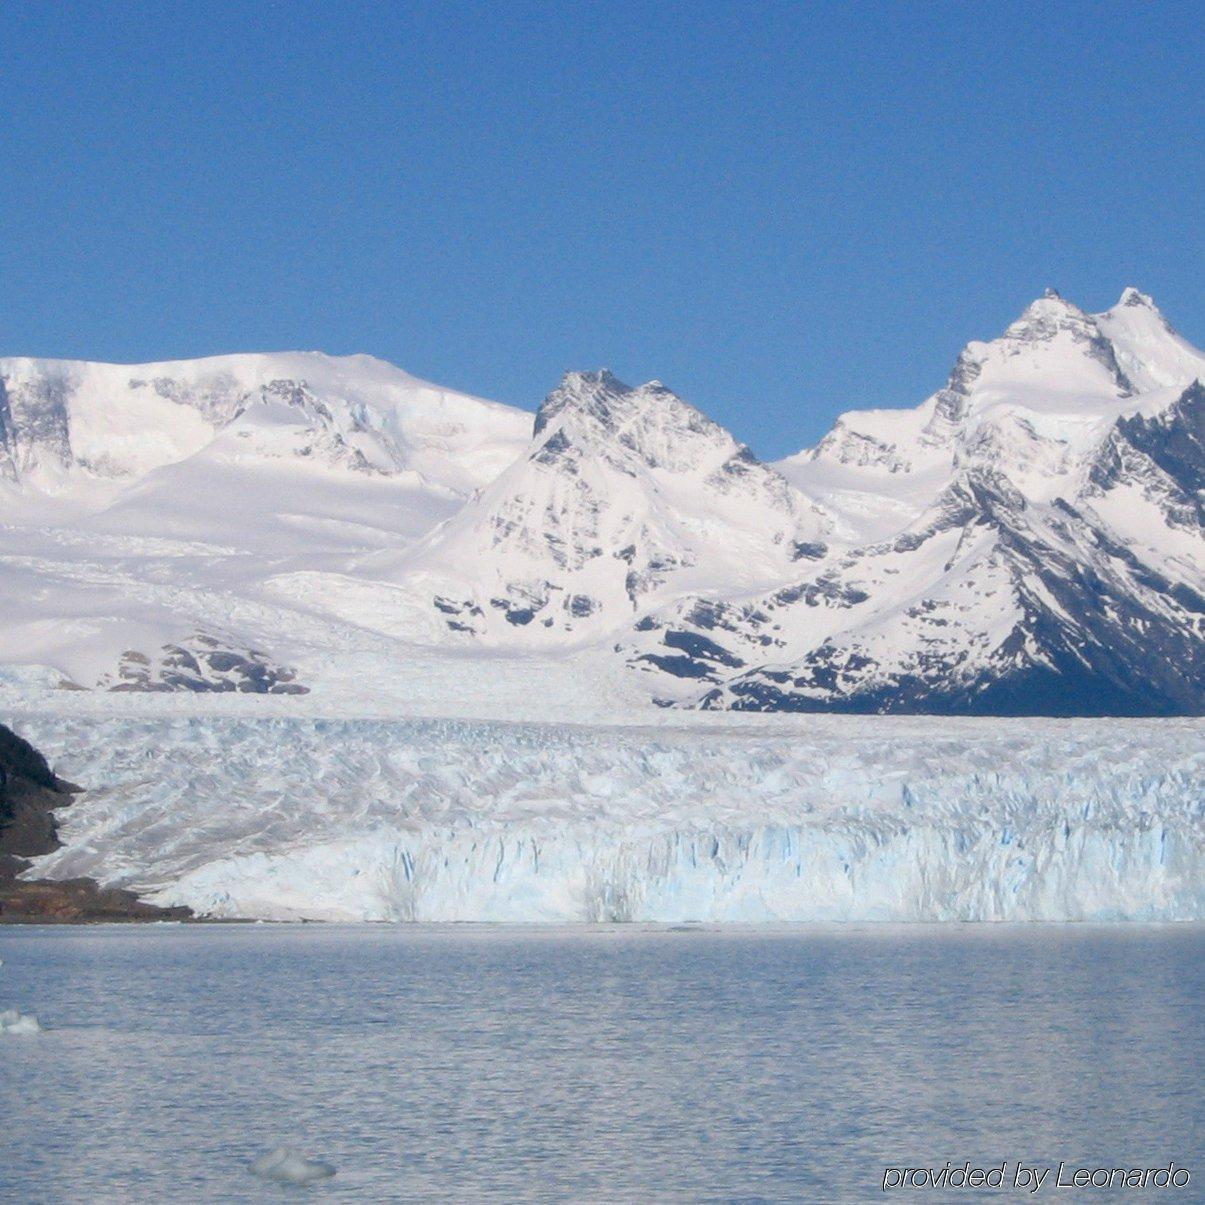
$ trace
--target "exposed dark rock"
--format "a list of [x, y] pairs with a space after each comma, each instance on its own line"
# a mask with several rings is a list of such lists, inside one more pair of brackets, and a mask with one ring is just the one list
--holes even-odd
[[[947, 571], [967, 547], [991, 548], [974, 573], [984, 585], [971, 596], [978, 613], [942, 587], [909, 603], [892, 632], [887, 657], [873, 625], [849, 628], [786, 660], [756, 665], [759, 625], [739, 609], [702, 599], [680, 613], [687, 635], [729, 630], [749, 667], [732, 676], [694, 643], [674, 638], [687, 660], [662, 666], [673, 675], [717, 683], [692, 703], [707, 709], [856, 713], [1089, 716], [1205, 716], [1205, 599], [1197, 585], [1144, 558], [1142, 543], [1129, 543], [1093, 508], [1116, 487], [1138, 488], [1167, 525], [1199, 538], [1205, 517], [1205, 387], [1197, 382], [1161, 413], [1120, 418], [1093, 458], [1085, 488], [1046, 507], [1032, 505], [1000, 470], [977, 464], [962, 469], [941, 496], [926, 523], [888, 543], [857, 550], [810, 581], [776, 591], [761, 602], [763, 615], [810, 607], [847, 608], [869, 601], [863, 585], [875, 581], [874, 557], [912, 553], [941, 532], [961, 533]], [[977, 624], [993, 594], [1012, 619], [1010, 628], [989, 645], [987, 633], [962, 623], [969, 610]], [[657, 653], [633, 659], [660, 664]]]
[[124, 651], [119, 661], [115, 679], [102, 680], [101, 685], [114, 692], [142, 692], [163, 693], [175, 691], [204, 693], [305, 694], [310, 689], [296, 681], [296, 671], [276, 663], [260, 650], [231, 648], [204, 634], [197, 634], [184, 644], [166, 644], [152, 655], [133, 649]]
[[161, 908], [140, 901], [134, 893], [120, 889], [99, 887], [93, 880], [30, 880], [17, 877], [30, 866], [29, 859], [59, 849], [55, 812], [69, 805], [79, 789], [57, 778], [41, 754], [9, 729], [0, 724], [0, 923], [53, 923], [97, 921], [182, 919], [191, 916], [189, 908]]
[[637, 657], [634, 661], [648, 663], [676, 677], [691, 678], [706, 678], [710, 676], [708, 668], [704, 663], [685, 655], [671, 656], [649, 653]]
[[565, 601], [566, 608], [574, 618], [585, 618], [596, 612], [602, 605], [596, 600], [587, 595], [581, 594], [572, 594]]
[[[829, 639], [792, 664], [789, 673], [756, 666], [700, 698], [702, 708], [770, 711], [1021, 716], [1152, 716], [1205, 714], [1205, 647], [1200, 632], [1205, 600], [1188, 584], [1165, 579], [1069, 503], [1056, 508], [1063, 524], [1054, 540], [1025, 524], [1025, 508], [1016, 506], [1008, 489], [974, 488], [979, 525], [993, 529], [998, 567], [1006, 571], [1020, 616], [1008, 637], [972, 672], [965, 668], [969, 652], [940, 645], [930, 651], [924, 631], [948, 626], [943, 603], [924, 598], [908, 610], [920, 630], [906, 664], [883, 667], [859, 650], [858, 644]], [[806, 591], [791, 591], [784, 601], [809, 605], [816, 600]]]
[[1198, 381], [1186, 390], [1172, 407], [1158, 415], [1147, 417], [1137, 415], [1120, 419], [1093, 462], [1090, 472], [1092, 484], [1102, 491], [1127, 478], [1139, 481], [1148, 494], [1154, 493], [1162, 501], [1170, 519], [1189, 529], [1198, 529], [1205, 521], [1205, 386]]
[[667, 647], [677, 649], [694, 658], [701, 658], [729, 667], [738, 668], [745, 664], [743, 660], [731, 653], [713, 640], [700, 634], [681, 631], [668, 631], [664, 637], [664, 642]]

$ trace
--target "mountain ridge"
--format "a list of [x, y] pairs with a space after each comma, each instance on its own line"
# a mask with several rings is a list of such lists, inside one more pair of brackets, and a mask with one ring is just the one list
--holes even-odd
[[768, 465], [737, 439], [659, 381], [631, 387], [606, 370], [568, 373], [534, 414], [439, 388], [371, 357], [280, 352], [136, 366], [0, 358], [0, 562], [8, 567], [0, 589], [1, 673], [92, 689], [304, 693], [325, 697], [336, 648], [380, 642], [372, 673], [390, 676], [420, 653], [479, 661], [485, 678], [495, 657], [586, 655], [600, 666], [622, 662], [635, 696], [671, 708], [1077, 714], [1197, 714], [1205, 712], [1204, 356], [1177, 334], [1147, 295], [1128, 287], [1112, 309], [1090, 315], [1049, 289], [993, 340], [967, 343], [942, 387], [914, 409], [847, 411], [817, 445]]

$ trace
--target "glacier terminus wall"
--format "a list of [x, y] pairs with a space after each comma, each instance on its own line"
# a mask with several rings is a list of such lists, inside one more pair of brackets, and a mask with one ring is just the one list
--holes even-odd
[[373, 921], [704, 922], [1189, 920], [1205, 918], [1204, 752], [1194, 720], [939, 720], [898, 717], [729, 717], [712, 724], [607, 727], [428, 719], [342, 720], [213, 716], [94, 718], [43, 713], [19, 716], [20, 730], [48, 754], [60, 774], [90, 789], [60, 815], [63, 847], [34, 865], [34, 878], [88, 876], [215, 917]]

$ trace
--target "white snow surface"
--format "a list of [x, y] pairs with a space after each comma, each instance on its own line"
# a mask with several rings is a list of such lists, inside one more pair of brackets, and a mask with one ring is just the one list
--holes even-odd
[[1187, 382], [1205, 377], [1205, 356], [1175, 331], [1160, 312], [1151, 297], [1132, 287], [1127, 287], [1116, 306], [1094, 317], [1097, 324], [1113, 345], [1119, 365], [1134, 388], [1141, 392], [1170, 387], [1181, 387]]
[[89, 876], [212, 916], [296, 920], [585, 922], [1180, 920], [1205, 918], [1205, 727], [1200, 720], [946, 720], [867, 717], [692, 717], [655, 726], [400, 719], [180, 715], [173, 719], [27, 714], [15, 717], [18, 729], [47, 753], [60, 774], [93, 788], [60, 813], [63, 848], [35, 862], [35, 877]]
[[[26, 674], [40, 669], [52, 689], [60, 682], [89, 688], [111, 682], [125, 652], [154, 658], [163, 647], [205, 633], [236, 649], [259, 642], [271, 657], [315, 656], [326, 661], [325, 640], [289, 639], [287, 634], [305, 630], [306, 592], [286, 591], [285, 605], [276, 605], [268, 580], [348, 564], [372, 550], [405, 547], [455, 512], [475, 490], [498, 475], [529, 443], [533, 414], [431, 385], [373, 357], [298, 352], [223, 356], [197, 360], [134, 365], [0, 358], [0, 662]], [[355, 628], [344, 627], [341, 639], [355, 639]]]
[[369, 355], [329, 356], [315, 351], [224, 355], [199, 359], [131, 365], [0, 357], [0, 370], [15, 431], [14, 466], [21, 481], [54, 492], [69, 491], [73, 478], [136, 478], [209, 448], [217, 434], [230, 436], [222, 453], [233, 460], [295, 455], [389, 473], [407, 470], [436, 485], [465, 492], [491, 479], [511, 460], [529, 436], [531, 417], [523, 411], [439, 387]]
[[543, 404], [531, 446], [493, 482], [423, 540], [400, 553], [374, 553], [357, 564], [358, 571], [398, 586], [392, 593], [408, 600], [413, 616], [427, 615], [426, 629], [407, 617], [411, 632], [434, 643], [449, 640], [448, 615], [456, 615], [453, 639], [464, 645], [513, 647], [587, 643], [630, 623], [634, 616], [685, 593], [766, 589], [792, 574], [795, 542], [818, 539], [828, 527], [825, 515], [770, 467], [758, 463], [734, 437], [655, 380], [633, 389], [605, 371], [569, 374]]

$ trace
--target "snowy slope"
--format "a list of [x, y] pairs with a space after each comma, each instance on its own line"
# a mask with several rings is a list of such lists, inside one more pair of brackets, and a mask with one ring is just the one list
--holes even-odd
[[[131, 688], [139, 683], [259, 690], [279, 675], [191, 672], [190, 662], [216, 640], [220, 660], [273, 661], [272, 645], [291, 646], [300, 627], [295, 606], [275, 607], [261, 595], [263, 580], [328, 563], [343, 566], [371, 549], [403, 547], [455, 512], [473, 490], [493, 477], [527, 445], [531, 414], [433, 386], [373, 357], [283, 353], [128, 366], [55, 361], [0, 360], [0, 527], [0, 613], [6, 662], [49, 667], [49, 681]], [[188, 674], [160, 673], [164, 658], [184, 661]], [[285, 681], [295, 681], [294, 670], [281, 666]]]
[[[658, 382], [631, 389], [606, 373], [570, 373], [534, 416], [429, 386], [378, 360], [299, 353], [129, 367], [0, 360], [0, 706], [67, 776], [91, 788], [62, 814], [64, 846], [34, 868], [38, 876], [88, 875], [217, 915], [438, 920], [1203, 919], [1202, 719], [983, 721], [960, 714], [1205, 715], [1205, 360], [1167, 325], [1147, 297], [1129, 289], [1112, 311], [1090, 316], [1056, 295], [1038, 299], [999, 339], [966, 346], [946, 386], [915, 410], [850, 413], [817, 448], [771, 467]], [[955, 718], [759, 715], [759, 711], [940, 713]]]
[[1076, 488], [1075, 474], [1120, 416], [1165, 406], [1205, 372], [1205, 357], [1173, 332], [1148, 297], [1128, 288], [1117, 306], [1101, 315], [1090, 316], [1052, 292], [1032, 304], [996, 341], [969, 343], [959, 356], [946, 386], [913, 411], [877, 410], [845, 413], [821, 443], [776, 465], [788, 479], [838, 512], [865, 542], [904, 529], [932, 504], [958, 470], [973, 466], [1000, 469], [1030, 501], [1042, 501]]
[[243, 446], [230, 444], [226, 456], [258, 458], [300, 457], [367, 472], [413, 472], [438, 487], [465, 492], [497, 475], [530, 433], [530, 418], [521, 411], [433, 386], [373, 357], [294, 352], [221, 356], [198, 360], [131, 365], [12, 358], [0, 360], [0, 438], [5, 476], [23, 484], [61, 492], [74, 478], [128, 479], [183, 460], [207, 447], [215, 435], [240, 418]]
[[112, 535], [188, 540], [258, 552], [292, 550], [302, 554], [415, 539], [455, 510], [473, 490], [499, 473], [527, 443], [532, 419], [527, 413], [439, 388], [369, 356], [330, 357], [317, 353], [280, 353], [139, 365], [0, 359], [0, 516], [9, 523], [43, 528], [62, 525]]
[[92, 876], [211, 914], [293, 919], [468, 921], [1180, 920], [1205, 918], [1205, 846], [1200, 791], [1205, 765], [1196, 721], [945, 721], [811, 716], [806, 726], [771, 717], [736, 717], [753, 722], [650, 728], [449, 722], [286, 719], [71, 719], [26, 714], [17, 722], [66, 776], [95, 787], [59, 816], [64, 847], [35, 865], [37, 877]]
[[1097, 326], [1113, 346], [1117, 362], [1134, 389], [1143, 392], [1163, 388], [1182, 388], [1188, 383], [1205, 375], [1205, 355], [1180, 336], [1160, 312], [1151, 297], [1130, 287], [1125, 289], [1118, 303], [1108, 311], [1094, 316]]

